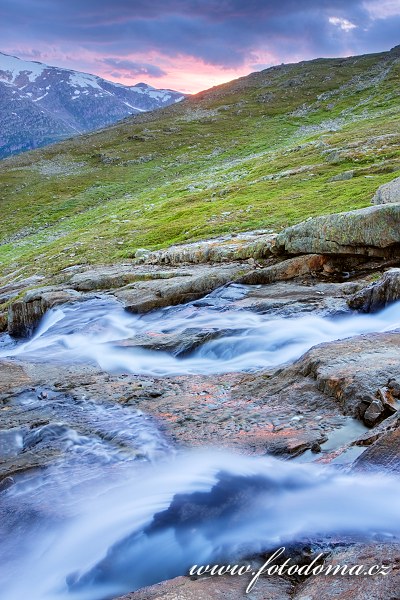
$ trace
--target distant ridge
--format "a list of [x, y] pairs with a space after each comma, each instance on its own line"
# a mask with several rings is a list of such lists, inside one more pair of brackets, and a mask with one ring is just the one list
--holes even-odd
[[183, 94], [170, 90], [158, 90], [144, 83], [140, 83], [134, 86], [126, 86], [105, 80], [97, 76], [62, 68], [54, 67], [35, 61], [26, 61], [0, 52], [0, 117], [1, 121], [0, 142], [0, 158], [42, 146], [81, 133], [97, 129], [111, 124], [127, 116], [167, 106], [184, 98]]

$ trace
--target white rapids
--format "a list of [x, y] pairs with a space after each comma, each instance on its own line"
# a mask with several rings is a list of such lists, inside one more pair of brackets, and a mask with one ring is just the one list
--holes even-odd
[[[0, 491], [0, 597], [9, 600], [107, 600], [153, 583], [187, 573], [192, 564], [228, 564], [230, 561], [315, 536], [352, 535], [368, 539], [392, 539], [400, 533], [400, 483], [399, 478], [347, 473], [309, 463], [283, 462], [271, 457], [245, 457], [215, 450], [181, 452], [169, 445], [150, 418], [128, 407], [88, 402], [57, 394], [42, 405], [51, 413], [52, 423], [34, 428], [22, 427], [0, 432], [0, 453], [9, 458], [32, 448], [53, 444], [62, 449], [61, 456], [45, 469], [18, 477], [13, 485]], [[334, 317], [312, 315], [284, 318], [237, 308], [222, 291], [215, 292], [205, 301], [160, 310], [141, 316], [127, 313], [117, 301], [105, 296], [49, 310], [31, 339], [16, 341], [4, 335], [0, 340], [0, 357], [63, 363], [90, 362], [109, 372], [159, 376], [185, 374], [209, 374], [259, 369], [289, 363], [317, 344], [365, 333], [391, 331], [400, 328], [400, 302], [372, 315], [347, 314]], [[190, 328], [213, 336], [184, 355], [120, 344], [139, 335], [182, 334]], [[24, 410], [37, 409], [40, 397], [30, 390], [11, 400]], [[246, 292], [238, 285], [232, 289], [233, 297]]]
[[[119, 303], [110, 298], [96, 299], [55, 308], [46, 314], [32, 338], [17, 344], [5, 343], [0, 348], [0, 357], [21, 357], [69, 362], [94, 362], [105, 371], [160, 376], [191, 374], [209, 374], [252, 370], [271, 367], [294, 361], [314, 345], [366, 333], [391, 331], [400, 327], [400, 302], [396, 303], [375, 314], [349, 314], [333, 317], [325, 317], [309, 314], [292, 318], [275, 317], [270, 314], [262, 314], [249, 310], [238, 310], [228, 302], [221, 303], [218, 293], [208, 295], [210, 302], [205, 304], [194, 303], [155, 311], [146, 315], [134, 315], [125, 311]], [[123, 347], [120, 342], [133, 339], [140, 334], [150, 333], [156, 339], [160, 333], [180, 334], [189, 328], [214, 334], [216, 338], [206, 342], [182, 357], [167, 352], [131, 347]], [[238, 293], [245, 293], [237, 285]]]
[[[73, 478], [68, 496], [69, 518], [55, 519], [50, 517], [65, 508], [62, 494], [47, 507], [47, 494], [53, 495], [52, 484], [41, 491], [41, 503], [50, 511], [37, 516], [33, 513], [24, 528], [23, 540], [14, 560], [10, 556], [12, 532], [0, 540], [0, 582], [3, 597], [9, 600], [105, 600], [162, 580], [184, 574], [195, 564], [211, 564], [223, 560], [227, 561], [284, 545], [307, 536], [354, 534], [370, 539], [379, 534], [390, 539], [400, 531], [400, 504], [393, 500], [400, 496], [400, 481], [376, 475], [346, 475], [313, 465], [283, 462], [271, 457], [252, 458], [226, 453], [206, 451], [183, 453], [154, 465], [131, 467], [113, 479], [105, 478], [103, 469], [92, 466], [92, 481], [89, 489], [74, 486]], [[25, 512], [30, 510], [29, 488], [16, 486], [5, 500], [6, 507], [24, 501]]]

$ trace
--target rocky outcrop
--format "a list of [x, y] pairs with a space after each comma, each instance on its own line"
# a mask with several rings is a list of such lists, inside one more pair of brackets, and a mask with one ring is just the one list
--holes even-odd
[[154, 280], [161, 280], [184, 276], [188, 273], [184, 270], [180, 271], [154, 269], [150, 267], [146, 269], [140, 268], [131, 264], [119, 264], [111, 266], [105, 266], [87, 270], [81, 273], [78, 273], [72, 277], [69, 284], [73, 289], [84, 292], [99, 290], [112, 290], [124, 287], [136, 282]]
[[359, 291], [350, 298], [348, 302], [349, 307], [367, 313], [374, 312], [383, 308], [389, 304], [400, 299], [400, 269], [396, 268], [388, 271], [377, 281]]
[[400, 333], [380, 333], [363, 335], [318, 345], [312, 348], [293, 364], [265, 378], [262, 374], [244, 376], [233, 392], [243, 396], [263, 399], [267, 406], [284, 407], [286, 412], [295, 411], [293, 402], [296, 397], [302, 417], [302, 423], [309, 433], [316, 432], [315, 426], [310, 419], [311, 415], [322, 414], [337, 407], [339, 413], [353, 417], [371, 427], [391, 417], [400, 407], [400, 388], [396, 382], [400, 382]]
[[10, 335], [17, 337], [26, 337], [32, 334], [33, 331], [47, 310], [57, 305], [78, 299], [81, 295], [74, 290], [66, 289], [59, 289], [51, 287], [28, 291], [21, 300], [15, 302], [9, 307], [8, 318], [8, 331]]
[[246, 284], [271, 283], [290, 280], [300, 276], [314, 275], [318, 273], [331, 274], [341, 269], [333, 260], [321, 255], [310, 255], [291, 258], [280, 262], [278, 258], [269, 258], [269, 266], [262, 268], [254, 259], [224, 264], [205, 265], [201, 264], [183, 265], [178, 269], [170, 266], [123, 264], [89, 269], [73, 275], [65, 285], [49, 287], [28, 291], [21, 299], [10, 305], [8, 316], [8, 332], [14, 336], [29, 336], [41, 318], [47, 310], [59, 304], [88, 298], [91, 292], [106, 291], [113, 294], [129, 311], [142, 313], [159, 308], [176, 305], [198, 299], [218, 288], [234, 281]]
[[275, 250], [282, 253], [293, 254], [321, 254], [358, 255], [370, 257], [391, 257], [400, 254], [400, 204], [388, 204], [386, 205], [370, 207], [358, 210], [313, 218], [286, 229], [277, 236]]
[[227, 600], [242, 600], [248, 596], [253, 600], [291, 600], [292, 585], [282, 577], [266, 577], [260, 579], [249, 596], [244, 592], [251, 578], [245, 579], [239, 576], [226, 576], [224, 577], [210, 577], [193, 580], [187, 577], [181, 577], [148, 587], [122, 597], [118, 600], [212, 600], [216, 599]]
[[[194, 580], [187, 577], [181, 577], [145, 588], [115, 600], [213, 600], [219, 598], [224, 599], [241, 600], [248, 597], [254, 600], [290, 600], [326, 600], [334, 598], [340, 600], [397, 600], [400, 577], [398, 566], [400, 562], [400, 543], [355, 543], [350, 544], [335, 544], [336, 547], [325, 549], [323, 565], [343, 568], [346, 564], [349, 569], [361, 564], [365, 571], [374, 565], [389, 565], [389, 576], [376, 575], [368, 577], [347, 575], [328, 576], [324, 573], [317, 575], [303, 578], [271, 576], [261, 576], [249, 595], [244, 592], [252, 576], [204, 577]], [[302, 562], [298, 559], [294, 558], [290, 564], [309, 564], [318, 555], [318, 551]], [[284, 558], [276, 560], [276, 564], [282, 564]], [[249, 563], [254, 565], [258, 562], [253, 558]], [[264, 558], [266, 559], [271, 556], [272, 552]]]
[[245, 266], [238, 264], [214, 268], [210, 266], [198, 267], [194, 269], [188, 269], [181, 274], [164, 280], [156, 279], [134, 283], [120, 290], [115, 291], [114, 294], [125, 306], [130, 312], [142, 313], [159, 308], [176, 305], [197, 299], [234, 280], [250, 269], [249, 265]]
[[353, 469], [355, 471], [383, 471], [391, 473], [400, 474], [400, 426], [395, 429], [389, 431], [383, 435], [363, 452], [361, 456], [356, 460]]
[[328, 258], [317, 254], [291, 258], [265, 268], [260, 268], [250, 272], [238, 279], [239, 283], [251, 285], [262, 284], [269, 284], [278, 281], [283, 281], [293, 279], [299, 276], [321, 272], [328, 263]]
[[368, 426], [374, 425], [395, 412], [397, 403], [392, 404], [393, 396], [389, 382], [394, 381], [400, 381], [400, 333], [380, 333], [357, 336], [316, 346], [309, 351], [291, 367], [288, 368], [288, 373], [296, 376], [313, 377], [317, 388], [327, 396], [336, 399], [344, 413], [365, 421]]
[[387, 183], [380, 186], [372, 199], [372, 204], [378, 205], [382, 204], [395, 203], [400, 203], [400, 177], [398, 177]]
[[187, 244], [178, 245], [162, 250], [146, 253], [141, 249], [139, 256], [135, 255], [136, 257], [149, 264], [163, 264], [176, 265], [184, 263], [216, 263], [252, 259], [261, 259], [270, 257], [276, 235], [262, 231], [256, 231], [233, 235], [229, 235], [215, 239]]
[[0, 286], [0, 304], [8, 302], [19, 295], [22, 291], [31, 287], [40, 285], [41, 280], [42, 282], [45, 276], [35, 275], [24, 279], [17, 279], [9, 283]]
[[[292, 600], [330, 600], [334, 598], [338, 600], [395, 600], [399, 597], [398, 592], [400, 584], [400, 573], [399, 569], [400, 557], [400, 544], [395, 543], [373, 543], [367, 544], [359, 543], [334, 549], [325, 562], [325, 566], [349, 565], [347, 566], [363, 565], [363, 571], [361, 576], [347, 575], [327, 576], [323, 574], [307, 578], [305, 582], [297, 587], [295, 592], [292, 596]], [[388, 576], [379, 575], [371, 576], [363, 576], [365, 572], [374, 565], [385, 565], [389, 567]]]

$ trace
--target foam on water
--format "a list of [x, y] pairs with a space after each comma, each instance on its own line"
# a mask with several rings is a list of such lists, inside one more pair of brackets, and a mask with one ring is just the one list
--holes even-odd
[[[270, 457], [252, 458], [218, 451], [174, 452], [151, 420], [127, 407], [71, 399], [61, 394], [42, 404], [51, 408], [51, 423], [31, 429], [23, 427], [1, 433], [0, 451], [10, 456], [48, 444], [63, 452], [46, 470], [28, 473], [0, 495], [0, 595], [8, 600], [105, 600], [150, 584], [183, 574], [194, 564], [222, 564], [314, 535], [355, 534], [369, 538], [378, 534], [389, 538], [400, 533], [400, 503], [393, 500], [400, 496], [400, 479], [373, 475], [346, 474], [310, 463], [283, 462]], [[2, 337], [0, 356], [64, 362], [91, 361], [108, 371], [161, 375], [223, 372], [267, 367], [293, 361], [315, 344], [363, 333], [400, 328], [400, 303], [395, 304], [376, 315], [350, 314], [333, 318], [310, 315], [286, 319], [235, 308], [234, 299], [247, 292], [242, 286], [232, 286], [230, 294], [216, 292], [202, 301], [138, 316], [127, 313], [116, 301], [106, 297], [56, 308], [47, 314], [31, 339], [18, 342]], [[220, 335], [180, 359], [172, 353], [117, 346], [117, 342], [135, 338], [138, 334], [183, 333], [188, 327]], [[36, 409], [38, 397], [27, 392], [9, 402], [25, 403], [27, 410]]]
[[[378, 532], [392, 535], [400, 531], [400, 504], [392, 500], [400, 495], [400, 480], [371, 475], [346, 475], [313, 465], [281, 462], [273, 458], [250, 458], [226, 453], [208, 452], [185, 452], [161, 464], [131, 466], [113, 480], [104, 477], [102, 469], [94, 467], [93, 482], [89, 489], [71, 485], [74, 509], [67, 519], [55, 519], [43, 514], [29, 523], [24, 530], [24, 546], [14, 561], [10, 560], [10, 544], [7, 536], [0, 539], [0, 562], [3, 566], [0, 581], [3, 597], [9, 600], [103, 600], [186, 572], [194, 564], [215, 564], [286, 544], [306, 536], [344, 533], [361, 534], [368, 539]], [[10, 504], [24, 499], [29, 508], [29, 497], [26, 490], [15, 491], [11, 488], [5, 501]], [[61, 497], [52, 507], [51, 517], [62, 505]], [[42, 503], [46, 506], [47, 488], [42, 490]]]
[[[300, 316], [295, 318], [277, 318], [270, 314], [261, 314], [248, 310], [238, 310], [231, 301], [222, 301], [217, 292], [208, 296], [208, 301], [159, 310], [146, 315], [133, 315], [124, 310], [120, 304], [110, 298], [97, 299], [56, 308], [47, 313], [33, 337], [29, 340], [18, 344], [3, 344], [0, 356], [36, 357], [69, 362], [86, 361], [96, 362], [104, 371], [133, 373], [157, 376], [185, 374], [208, 374], [265, 368], [293, 361], [314, 345], [325, 342], [365, 333], [390, 331], [400, 327], [400, 303], [396, 303], [376, 314], [351, 314], [327, 318], [315, 315]], [[184, 357], [178, 357], [171, 353], [117, 345], [121, 341], [133, 339], [140, 334], [174, 333], [178, 335], [189, 328], [215, 334], [217, 338], [205, 343]], [[244, 286], [235, 286], [237, 294], [246, 293]]]

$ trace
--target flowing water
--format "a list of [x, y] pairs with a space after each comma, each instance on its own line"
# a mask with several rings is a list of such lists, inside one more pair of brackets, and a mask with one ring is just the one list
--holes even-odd
[[[271, 457], [250, 458], [219, 451], [180, 451], [170, 445], [151, 418], [127, 406], [73, 399], [57, 392], [45, 402], [29, 390], [11, 400], [24, 410], [35, 410], [39, 404], [48, 404], [53, 424], [0, 432], [0, 454], [10, 456], [54, 443], [62, 453], [48, 468], [20, 476], [12, 486], [0, 493], [0, 597], [9, 600], [104, 600], [186, 572], [194, 564], [219, 564], [315, 535], [357, 534], [367, 537], [400, 535], [400, 504], [392, 500], [400, 495], [400, 480], [381, 476], [345, 474], [330, 467], [279, 461]], [[141, 317], [126, 313], [118, 303], [106, 297], [56, 308], [48, 313], [31, 339], [16, 342], [3, 335], [0, 356], [71, 363], [84, 361], [98, 364], [104, 371], [164, 375], [250, 370], [290, 362], [317, 343], [367, 332], [392, 330], [400, 327], [399, 303], [375, 315], [348, 315], [332, 318], [309, 316], [286, 319], [235, 308], [235, 300], [247, 290], [236, 285], [227, 295], [226, 289], [215, 293], [203, 301], [157, 311]], [[140, 335], [183, 334], [188, 328], [210, 332], [217, 337], [180, 356], [175, 353], [120, 346], [120, 342]]]
[[[112, 597], [186, 572], [193, 564], [226, 564], [234, 558], [279, 546], [315, 534], [360, 533], [368, 538], [376, 533], [400, 533], [400, 504], [392, 499], [400, 497], [400, 481], [376, 476], [341, 475], [331, 470], [279, 461], [270, 457], [253, 459], [216, 452], [187, 452], [151, 465], [124, 465], [112, 475], [100, 465], [92, 465], [90, 487], [76, 482], [76, 474], [72, 477], [67, 498], [61, 492], [58, 475], [39, 491], [32, 481], [9, 489], [3, 508], [20, 503], [22, 515], [30, 514], [23, 528], [23, 538], [16, 548], [10, 544], [11, 535], [2, 536], [0, 555], [4, 572], [0, 581], [3, 597], [9, 600], [98, 600]], [[38, 494], [42, 513], [38, 513]]]
[[[352, 314], [331, 318], [309, 315], [292, 318], [275, 318], [269, 314], [261, 314], [248, 310], [236, 310], [234, 300], [247, 292], [245, 286], [232, 286], [235, 290], [226, 296], [226, 288], [210, 295], [202, 301], [156, 311], [146, 315], [134, 315], [126, 312], [118, 302], [106, 297], [56, 308], [48, 312], [32, 339], [15, 345], [11, 340], [4, 339], [0, 356], [11, 356], [69, 362], [86, 361], [95, 362], [106, 372], [122, 372], [156, 376], [203, 373], [210, 374], [258, 369], [282, 364], [295, 360], [315, 344], [365, 333], [386, 331], [400, 328], [400, 303], [396, 303], [377, 314], [368, 315]], [[182, 358], [172, 353], [130, 347], [120, 347], [120, 342], [133, 339], [138, 335], [149, 333], [157, 340], [157, 335], [174, 333], [177, 337], [189, 329], [193, 329], [212, 334], [217, 338], [206, 342]]]

